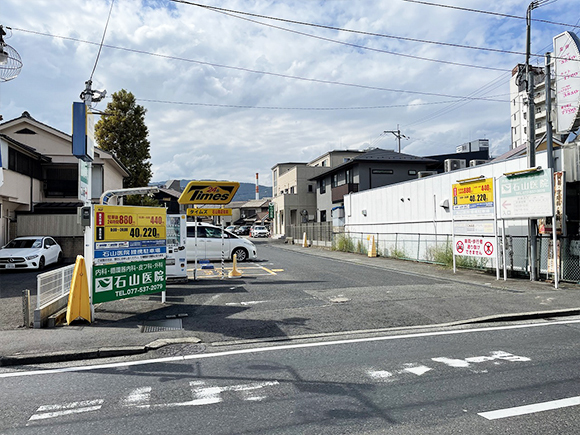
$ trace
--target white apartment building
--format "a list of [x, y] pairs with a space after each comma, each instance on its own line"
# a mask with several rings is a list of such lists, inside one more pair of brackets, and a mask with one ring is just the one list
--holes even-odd
[[[528, 139], [528, 114], [527, 93], [525, 88], [525, 84], [518, 85], [518, 68], [525, 68], [521, 64], [512, 69], [512, 76], [510, 80], [510, 104], [511, 126], [511, 148], [513, 149], [527, 143]], [[544, 68], [534, 67], [536, 74], [534, 82], [535, 126], [535, 133], [536, 139], [540, 139], [546, 132], [546, 104], [545, 77]], [[556, 111], [555, 93], [552, 92], [552, 124], [555, 128]], [[552, 85], [555, 79], [552, 77]]]

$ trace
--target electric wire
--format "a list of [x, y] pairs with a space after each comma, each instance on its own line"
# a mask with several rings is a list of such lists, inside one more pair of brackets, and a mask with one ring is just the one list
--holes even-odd
[[334, 43], [366, 50], [419, 60], [458, 66], [473, 68], [496, 71], [511, 71], [511, 69], [493, 67], [456, 62], [430, 58], [384, 50], [360, 45], [337, 40], [281, 27], [244, 17], [231, 13], [211, 8], [209, 9], [218, 13], [260, 25], [316, 39]]
[[[454, 99], [472, 98], [464, 96], [460, 96], [449, 94], [398, 89], [336, 81], [303, 77], [266, 71], [261, 71], [243, 67], [233, 66], [197, 60], [157, 53], [149, 52], [142, 50], [103, 44], [103, 47], [118, 50], [139, 54], [143, 54], [161, 58], [186, 62], [200, 65], [246, 72], [250, 73], [290, 79], [307, 82], [343, 86], [363, 89], [415, 95], [442, 97]], [[15, 30], [43, 36], [47, 36], [89, 44], [98, 45], [97, 43], [76, 38], [54, 35], [48, 33], [18, 28], [12, 28]], [[494, 102], [505, 102], [505, 100], [490, 98], [474, 98], [472, 99]]]
[[111, 3], [105, 27], [103, 33], [101, 41], [95, 62], [94, 64], [93, 69], [90, 75], [90, 79], [88, 79], [92, 81], [93, 76], [97, 66], [100, 56], [104, 41], [109, 23], [114, 2], [114, 0], [111, 0]]
[[[522, 20], [526, 20], [526, 17], [495, 12], [475, 9], [431, 2], [416, 0], [401, 0], [405, 2], [445, 8], [490, 15]], [[532, 18], [531, 21], [564, 27], [579, 28], [578, 22], [574, 25], [547, 20], [541, 19], [536, 19]]]
[[[521, 56], [527, 54], [524, 52], [513, 51], [486, 47], [481, 47], [452, 43], [437, 41], [414, 38], [362, 31], [306, 22], [258, 14], [236, 10], [223, 8], [201, 4], [185, 0], [169, 0], [169, 1], [198, 7], [210, 10], [229, 12], [235, 14], [246, 15], [266, 19], [319, 28], [344, 32], [391, 39], [428, 44], [437, 45], [473, 50], [486, 51], [505, 54], [517, 55]], [[531, 53], [530, 56], [535, 57], [543, 57], [543, 54], [535, 54]]]

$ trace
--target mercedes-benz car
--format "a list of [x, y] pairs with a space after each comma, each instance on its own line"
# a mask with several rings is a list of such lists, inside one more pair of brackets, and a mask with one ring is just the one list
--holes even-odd
[[28, 236], [26, 237], [18, 237], [14, 239], [0, 249], [0, 270], [17, 269], [38, 269], [42, 270], [47, 265], [62, 262], [63, 256], [62, 250], [60, 246], [52, 237], [44, 236]]

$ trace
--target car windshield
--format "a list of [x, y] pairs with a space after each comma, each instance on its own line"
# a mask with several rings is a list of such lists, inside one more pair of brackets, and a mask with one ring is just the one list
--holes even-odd
[[34, 248], [40, 248], [42, 245], [42, 239], [15, 239], [8, 243], [5, 247], [5, 249], [13, 249]]

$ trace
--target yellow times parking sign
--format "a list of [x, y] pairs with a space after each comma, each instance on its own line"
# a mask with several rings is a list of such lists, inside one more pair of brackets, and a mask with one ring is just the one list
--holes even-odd
[[239, 182], [207, 181], [190, 181], [186, 187], [178, 200], [178, 204], [229, 204], [232, 200], [239, 187]]
[[96, 242], [136, 241], [155, 240], [161, 240], [166, 238], [166, 209], [157, 207], [141, 207], [100, 205], [95, 207], [95, 218], [94, 222]]

